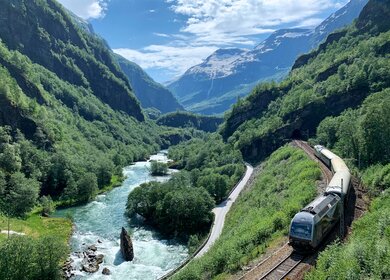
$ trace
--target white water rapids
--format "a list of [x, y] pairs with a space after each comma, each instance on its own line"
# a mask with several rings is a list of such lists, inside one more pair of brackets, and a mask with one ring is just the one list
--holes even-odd
[[[76, 279], [113, 279], [117, 280], [128, 279], [150, 280], [157, 279], [176, 267], [187, 258], [188, 254], [186, 247], [174, 241], [162, 239], [156, 232], [139, 224], [133, 223], [124, 215], [128, 194], [136, 187], [142, 183], [154, 180], [163, 181], [167, 180], [170, 176], [160, 177], [153, 177], [149, 174], [150, 162], [138, 162], [131, 166], [124, 168], [123, 172], [127, 178], [120, 187], [116, 188], [104, 195], [100, 195], [93, 201], [85, 205], [57, 211], [55, 216], [66, 216], [68, 212], [73, 218], [76, 229], [71, 239], [72, 253], [71, 257], [74, 261]], [[91, 274], [80, 271], [82, 257], [77, 257], [77, 252], [82, 252], [91, 244], [97, 245], [97, 253], [105, 256], [98, 272]], [[121, 227], [125, 227], [131, 235], [133, 243], [135, 259], [131, 262], [124, 262], [120, 253], [119, 240]], [[167, 157], [163, 152], [151, 157], [152, 160], [167, 161]], [[109, 276], [102, 275], [102, 270], [106, 267], [112, 272]]]

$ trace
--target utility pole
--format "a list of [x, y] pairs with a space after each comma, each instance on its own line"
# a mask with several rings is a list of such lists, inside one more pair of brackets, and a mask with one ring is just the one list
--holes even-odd
[[344, 237], [344, 228], [345, 224], [344, 217], [344, 201], [343, 184], [343, 179], [341, 179], [341, 199], [340, 216], [340, 235], [342, 240]]

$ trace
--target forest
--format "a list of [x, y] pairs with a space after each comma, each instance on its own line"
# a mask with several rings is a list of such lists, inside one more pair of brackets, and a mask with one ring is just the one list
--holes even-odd
[[141, 216], [146, 222], [152, 224], [164, 234], [170, 236], [179, 237], [185, 241], [202, 239], [207, 233], [213, 220], [213, 215], [211, 211], [215, 205], [225, 199], [230, 191], [244, 174], [245, 168], [240, 153], [233, 150], [231, 146], [224, 143], [218, 134], [204, 134], [202, 138], [195, 138], [187, 142], [182, 143], [169, 149], [169, 157], [174, 161], [170, 165], [181, 170], [179, 173], [173, 174], [171, 179], [166, 183], [152, 182], [141, 185], [129, 194], [127, 206], [127, 214], [131, 217]]

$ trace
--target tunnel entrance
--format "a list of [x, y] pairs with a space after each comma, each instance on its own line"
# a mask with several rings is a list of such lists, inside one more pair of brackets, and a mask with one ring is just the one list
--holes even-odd
[[301, 140], [303, 139], [301, 131], [299, 129], [295, 129], [292, 134], [291, 137], [292, 139], [297, 140]]

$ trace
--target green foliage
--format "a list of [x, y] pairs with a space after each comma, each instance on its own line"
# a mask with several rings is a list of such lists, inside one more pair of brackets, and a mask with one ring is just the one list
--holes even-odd
[[127, 205], [127, 213], [131, 218], [136, 214], [141, 215], [146, 221], [156, 226], [164, 235], [185, 237], [190, 234], [203, 233], [211, 224], [213, 215], [211, 211], [214, 206], [214, 202], [205, 189], [192, 186], [188, 173], [183, 172], [174, 175], [168, 182], [164, 183], [152, 182], [143, 184], [132, 191], [129, 195]]
[[390, 160], [390, 90], [387, 89], [381, 92], [373, 94], [365, 100], [360, 108], [343, 112], [340, 116], [327, 118], [317, 127], [317, 137], [315, 141], [339, 152], [342, 157], [353, 159], [354, 164], [360, 167], [367, 167], [374, 164], [387, 164]]
[[168, 164], [164, 163], [165, 162], [151, 161], [151, 174], [154, 176], [163, 176], [168, 174]]
[[160, 145], [165, 146], [190, 138], [192, 134], [176, 130], [180, 137], [160, 137], [169, 133], [170, 129], [159, 128], [151, 121], [140, 123], [125, 113], [116, 111], [105, 104], [88, 89], [66, 82], [54, 73], [39, 65], [31, 62], [28, 58], [17, 51], [11, 51], [0, 41], [0, 64], [7, 67], [0, 66], [0, 97], [2, 101], [2, 109], [8, 117], [4, 120], [12, 119], [13, 127], [1, 126], [0, 168], [7, 173], [23, 172], [26, 177], [35, 179], [40, 183], [42, 195], [49, 195], [55, 200], [62, 199], [72, 202], [77, 202], [85, 199], [79, 199], [78, 194], [81, 187], [78, 184], [85, 173], [92, 172], [97, 176], [99, 190], [110, 184], [111, 177], [120, 175], [122, 167], [134, 161], [146, 158], [150, 154], [158, 150]]
[[197, 181], [197, 185], [206, 189], [214, 198], [217, 203], [219, 203], [227, 196], [229, 188], [228, 181], [229, 181], [229, 177], [225, 175], [215, 174], [211, 174], [203, 176], [202, 177], [201, 175]]
[[[385, 90], [384, 96], [389, 93], [385, 91], [390, 85], [390, 68], [388, 52], [388, 46], [390, 39], [390, 31], [378, 32], [363, 32], [353, 24], [340, 33], [339, 39], [333, 39], [338, 36], [330, 36], [327, 41], [316, 50], [308, 54], [310, 58], [307, 63], [291, 71], [288, 77], [280, 83], [267, 83], [259, 85], [247, 98], [239, 101], [225, 117], [225, 121], [221, 130], [222, 136], [243, 152], [243, 156], [248, 159], [254, 157], [258, 159], [267, 154], [263, 149], [255, 150], [260, 145], [264, 147], [277, 147], [293, 136], [293, 130], [300, 130], [304, 137], [308, 137], [303, 133], [314, 135], [316, 127], [325, 117], [338, 114], [350, 107], [355, 108], [368, 96]], [[367, 165], [375, 162], [380, 155], [379, 150], [369, 144], [379, 135], [386, 136], [382, 129], [389, 130], [386, 121], [377, 124], [382, 114], [388, 114], [388, 104], [384, 102], [368, 108], [360, 122], [363, 127], [362, 136], [366, 139], [365, 150]], [[327, 130], [327, 135], [317, 135], [330, 144], [336, 141], [334, 133], [336, 128], [329, 119], [327, 123], [322, 124], [321, 133]], [[345, 122], [339, 129], [345, 131], [344, 136], [354, 132], [356, 125], [352, 115], [348, 118], [350, 123]], [[353, 138], [343, 143], [338, 144], [350, 148], [351, 157], [358, 158], [355, 154], [358, 143], [353, 143], [357, 140]], [[388, 138], [383, 139], [383, 149]]]
[[175, 161], [175, 166], [191, 172], [191, 184], [195, 186], [205, 188], [214, 198], [217, 203], [221, 202], [240, 179], [245, 171], [241, 154], [230, 145], [224, 143], [218, 134], [205, 135], [203, 138], [197, 138], [173, 147], [169, 149], [169, 157]]
[[223, 119], [218, 117], [213, 116], [209, 116], [199, 115], [188, 112], [177, 111], [160, 116], [157, 120], [157, 124], [166, 126], [175, 127], [179, 127], [183, 128], [190, 127], [208, 132], [215, 132], [218, 128], [218, 126], [222, 123]]
[[233, 273], [264, 252], [269, 242], [283, 234], [287, 234], [290, 221], [294, 214], [314, 197], [316, 193], [315, 182], [320, 178], [321, 174], [319, 167], [305, 155], [303, 151], [287, 146], [273, 153], [269, 159], [265, 162], [261, 173], [251, 187], [243, 192], [229, 211], [222, 234], [213, 246], [203, 257], [194, 260], [171, 278], [174, 279], [218, 279], [219, 274]]
[[336, 243], [326, 249], [320, 256], [317, 262], [316, 268], [307, 275], [304, 279], [386, 279], [390, 279], [390, 194], [387, 190], [382, 196], [373, 201], [370, 211], [360, 219], [354, 222], [351, 236], [345, 244]]
[[40, 202], [42, 209], [42, 216], [46, 216], [47, 217], [55, 211], [55, 205], [53, 201], [50, 196], [43, 196], [40, 198]]
[[12, 237], [6, 241], [0, 244], [0, 279], [9, 280], [48, 280], [61, 279], [61, 262], [67, 251], [66, 245], [55, 237], [45, 237], [37, 239], [33, 239], [29, 237]]
[[78, 185], [79, 190], [78, 195], [78, 199], [85, 202], [91, 200], [89, 199], [93, 198], [98, 188], [98, 184], [96, 175], [92, 173], [87, 173], [79, 180]]
[[119, 65], [129, 80], [132, 88], [139, 101], [140, 101], [143, 108], [148, 108], [147, 114], [153, 119], [157, 119], [159, 114], [183, 109], [171, 92], [166, 88], [152, 79], [141, 67], [134, 63], [127, 60], [119, 55], [115, 54], [114, 56]]

